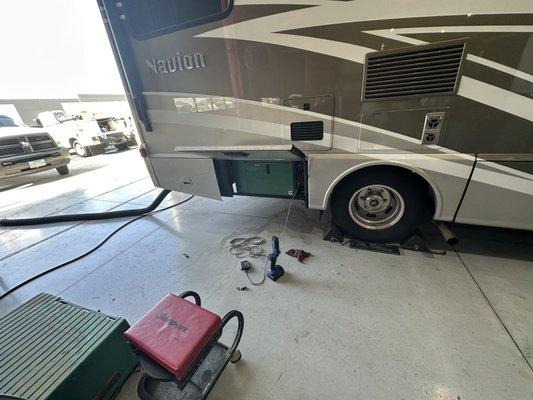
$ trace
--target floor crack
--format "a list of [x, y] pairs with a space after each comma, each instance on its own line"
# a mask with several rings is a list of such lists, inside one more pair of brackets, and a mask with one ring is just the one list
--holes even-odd
[[518, 343], [515, 339], [507, 326], [483, 290], [471, 271], [468, 267], [457, 249], [453, 246], [452, 246], [459, 259], [475, 284], [479, 290], [492, 311], [498, 320], [513, 343], [533, 374], [533, 366], [531, 362], [525, 353], [521, 348]]

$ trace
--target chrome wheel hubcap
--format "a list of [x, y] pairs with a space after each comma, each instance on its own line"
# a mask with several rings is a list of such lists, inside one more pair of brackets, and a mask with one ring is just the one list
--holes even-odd
[[76, 143], [75, 146], [75, 150], [78, 155], [83, 156], [85, 153], [84, 149], [80, 144]]
[[371, 229], [376, 230], [389, 228], [394, 225], [400, 220], [404, 213], [405, 209], [404, 201], [401, 195], [394, 189], [385, 185], [368, 185], [356, 191], [350, 200], [348, 206], [350, 215], [354, 222], [366, 229]]

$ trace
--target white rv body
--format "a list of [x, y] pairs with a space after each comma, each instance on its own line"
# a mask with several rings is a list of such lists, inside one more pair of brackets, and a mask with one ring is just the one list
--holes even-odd
[[[412, 197], [404, 192], [409, 189], [429, 194], [432, 217], [437, 220], [533, 230], [533, 8], [533, 3], [526, 0], [510, 2], [418, 1], [367, 1], [289, 0], [285, 1], [243, 0], [191, 3], [185, 0], [172, 0], [168, 9], [160, 3], [142, 8], [137, 0], [122, 1], [100, 0], [101, 9], [136, 119], [148, 168], [156, 186], [218, 199], [237, 194], [262, 195], [251, 182], [244, 191], [238, 188], [244, 174], [252, 173], [254, 161], [292, 162], [303, 178], [282, 195], [273, 189], [262, 194], [290, 198], [295, 194], [314, 209], [332, 208], [334, 216], [350, 191], [348, 210], [335, 218], [341, 223], [351, 216], [363, 238], [365, 232], [394, 230], [412, 210]], [[385, 213], [381, 225], [365, 221], [376, 217], [370, 209]], [[377, 241], [403, 236], [399, 234], [375, 235]], [[187, 5], [189, 19], [177, 12]], [[394, 180], [406, 181], [404, 187], [394, 187]], [[264, 176], [265, 188], [272, 183]]]

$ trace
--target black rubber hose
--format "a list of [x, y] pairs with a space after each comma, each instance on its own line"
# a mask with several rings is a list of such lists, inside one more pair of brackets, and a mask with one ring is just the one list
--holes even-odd
[[83, 221], [100, 220], [118, 218], [129, 217], [141, 215], [151, 212], [157, 208], [163, 200], [171, 191], [164, 188], [160, 193], [148, 207], [134, 209], [115, 211], [92, 213], [58, 215], [33, 218], [9, 219], [0, 219], [0, 226], [25, 226], [64, 222]]
[[[0, 294], [0, 300], [4, 298], [15, 291], [28, 284], [50, 273], [73, 263], [93, 253], [100, 248], [116, 234], [129, 225], [140, 219], [172, 208], [185, 203], [192, 199], [195, 195], [191, 195], [190, 197], [175, 204], [144, 214], [138, 216], [121, 225], [94, 247], [80, 255], [76, 257], [44, 271], [20, 283]], [[1, 396], [0, 400], [2, 400]]]

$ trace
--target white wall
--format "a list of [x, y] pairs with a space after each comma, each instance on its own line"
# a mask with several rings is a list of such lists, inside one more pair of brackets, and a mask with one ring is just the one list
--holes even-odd
[[103, 102], [76, 102], [62, 103], [63, 108], [67, 114], [80, 114], [84, 113], [95, 114], [101, 114], [99, 116], [132, 117], [127, 101], [109, 101]]
[[2, 6], [0, 29], [1, 44], [0, 81], [0, 98], [67, 98], [76, 97], [77, 93], [123, 93], [123, 88], [97, 5], [95, 0], [1, 0]]

